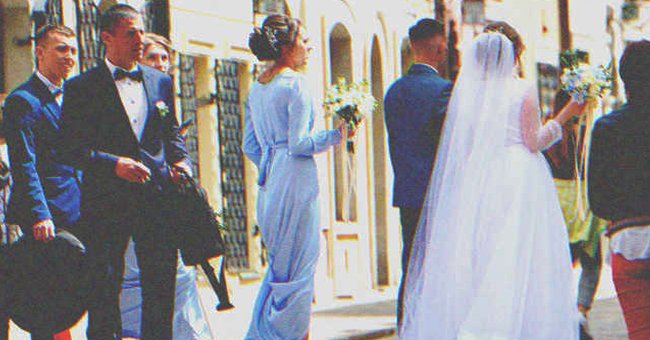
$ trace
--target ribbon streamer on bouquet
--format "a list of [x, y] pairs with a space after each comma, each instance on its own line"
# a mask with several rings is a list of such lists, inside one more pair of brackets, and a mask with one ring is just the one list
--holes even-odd
[[[588, 201], [588, 167], [590, 146], [592, 134], [592, 130], [595, 123], [603, 114], [602, 100], [599, 97], [594, 99], [588, 99], [585, 109], [585, 114], [581, 116], [579, 122], [575, 125], [576, 146], [574, 154], [575, 160], [576, 203], [576, 213], [580, 220], [585, 221], [589, 210]], [[584, 130], [580, 127], [584, 125]], [[581, 144], [578, 142], [582, 140]]]

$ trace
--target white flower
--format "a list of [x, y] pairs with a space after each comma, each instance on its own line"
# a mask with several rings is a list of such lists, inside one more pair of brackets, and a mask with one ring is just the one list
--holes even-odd
[[370, 94], [368, 84], [365, 80], [360, 83], [347, 83], [344, 78], [339, 78], [337, 83], [328, 89], [323, 104], [325, 112], [329, 115], [336, 115], [349, 123], [354, 123], [359, 121], [365, 115], [371, 114], [376, 105], [376, 99]]
[[164, 101], [160, 100], [155, 103], [155, 106], [159, 114], [162, 118], [165, 118], [169, 112], [169, 109], [167, 105]]

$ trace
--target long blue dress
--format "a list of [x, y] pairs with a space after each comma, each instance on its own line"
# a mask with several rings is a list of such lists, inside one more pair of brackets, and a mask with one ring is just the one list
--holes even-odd
[[303, 76], [291, 70], [285, 70], [267, 84], [255, 82], [248, 97], [243, 151], [259, 168], [257, 218], [269, 256], [269, 266], [254, 307], [252, 319], [246, 339], [277, 339], [281, 340], [302, 339], [308, 332], [313, 296], [314, 274], [319, 254], [319, 227], [318, 180], [316, 164], [312, 156], [340, 143], [342, 138], [338, 130], [312, 132], [316, 108]]

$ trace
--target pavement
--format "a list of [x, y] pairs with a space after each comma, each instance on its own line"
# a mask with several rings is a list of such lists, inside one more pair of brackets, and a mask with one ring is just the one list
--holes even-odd
[[[324, 306], [317, 303], [314, 307], [310, 331], [310, 340], [372, 339], [397, 339], [395, 325], [395, 290], [384, 290], [361, 300], [339, 300]], [[199, 284], [201, 300], [214, 340], [238, 340], [244, 338], [250, 318], [253, 304], [259, 288], [259, 282], [245, 284], [235, 283], [231, 285], [231, 300], [236, 307], [232, 310], [217, 312], [215, 308], [217, 300], [207, 283], [200, 279]], [[627, 340], [625, 324], [620, 307], [616, 298], [611, 277], [611, 268], [604, 266], [596, 299], [589, 318], [589, 328], [595, 340]], [[71, 330], [73, 340], [83, 340], [86, 326], [85, 318]], [[10, 340], [28, 340], [29, 336], [17, 327], [12, 325]], [[574, 273], [577, 282], [579, 275], [579, 268]]]

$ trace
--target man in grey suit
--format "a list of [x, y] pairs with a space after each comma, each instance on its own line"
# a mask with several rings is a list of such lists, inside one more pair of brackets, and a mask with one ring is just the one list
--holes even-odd
[[440, 76], [437, 70], [446, 58], [447, 46], [443, 24], [434, 19], [420, 19], [409, 31], [409, 40], [415, 55], [415, 62], [410, 68], [407, 74], [400, 78], [391, 85], [385, 97], [385, 120], [387, 126], [391, 161], [394, 169], [394, 184], [393, 205], [399, 207], [403, 241], [402, 262], [402, 275], [398, 298], [397, 322], [401, 324], [403, 291], [411, 249], [430, 178], [447, 106], [453, 84]]

